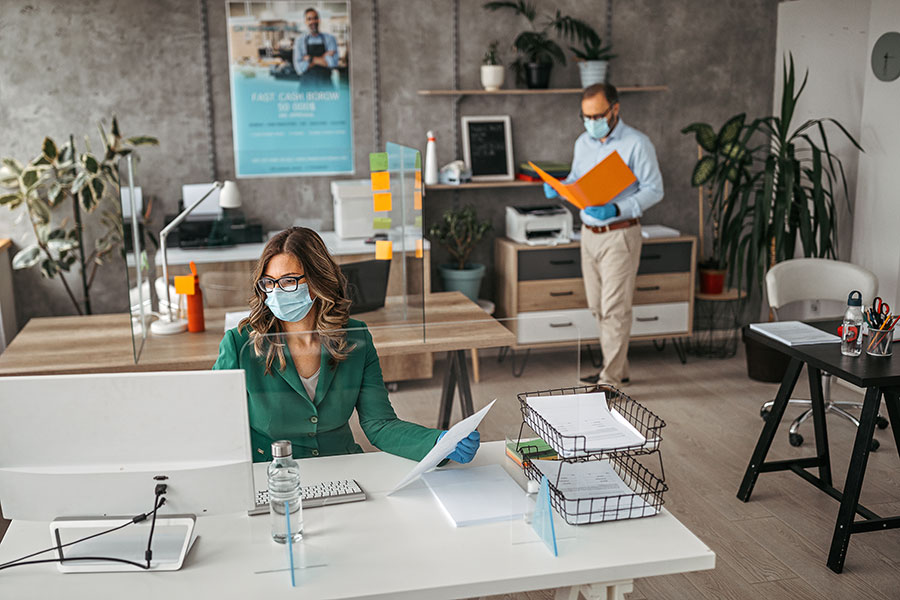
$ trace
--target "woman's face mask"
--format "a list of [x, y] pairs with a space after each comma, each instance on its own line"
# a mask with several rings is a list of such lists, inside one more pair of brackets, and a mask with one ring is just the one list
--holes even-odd
[[275, 317], [282, 321], [291, 322], [296, 322], [305, 318], [310, 311], [313, 305], [313, 300], [310, 296], [307, 283], [301, 283], [296, 290], [290, 292], [286, 292], [277, 287], [272, 291], [266, 293], [266, 297], [265, 304], [272, 312]]

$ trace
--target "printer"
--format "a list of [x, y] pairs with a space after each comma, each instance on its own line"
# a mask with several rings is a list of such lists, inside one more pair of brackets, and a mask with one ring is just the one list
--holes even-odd
[[530, 245], [556, 245], [570, 242], [572, 238], [573, 226], [573, 218], [571, 212], [559, 204], [535, 206], [506, 206], [506, 233], [507, 237], [517, 242]]

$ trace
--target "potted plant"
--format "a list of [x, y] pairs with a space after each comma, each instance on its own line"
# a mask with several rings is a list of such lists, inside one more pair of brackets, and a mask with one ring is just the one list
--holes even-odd
[[608, 61], [616, 57], [611, 52], [611, 45], [603, 46], [600, 37], [596, 36], [595, 38], [589, 38], [584, 40], [582, 48], [570, 47], [577, 60], [582, 89], [591, 85], [605, 82], [607, 71]]
[[516, 74], [516, 82], [532, 89], [543, 89], [549, 86], [550, 72], [555, 61], [564, 66], [566, 61], [562, 48], [550, 37], [551, 33], [568, 40], [583, 44], [587, 41], [599, 43], [599, 37], [590, 25], [578, 19], [564, 15], [558, 10], [553, 14], [538, 15], [534, 3], [523, 0], [490, 1], [483, 5], [489, 11], [511, 10], [518, 16], [525, 17], [530, 26], [530, 30], [523, 31], [515, 39], [513, 45], [517, 52], [517, 58], [511, 66]]
[[483, 62], [481, 68], [481, 83], [485, 90], [490, 91], [496, 91], [500, 89], [503, 83], [504, 79], [505, 70], [499, 58], [498, 46], [500, 42], [494, 41], [489, 44], [488, 49], [483, 58]]
[[474, 247], [492, 227], [489, 220], [479, 220], [474, 206], [469, 205], [463, 208], [449, 209], [445, 211], [440, 221], [430, 227], [429, 234], [433, 240], [445, 247], [453, 259], [453, 264], [440, 264], [440, 270], [444, 284], [444, 289], [448, 291], [460, 291], [473, 301], [477, 301], [478, 294], [485, 269], [484, 264], [470, 263], [469, 258]]
[[[73, 136], [60, 147], [49, 137], [44, 138], [40, 153], [25, 165], [14, 158], [3, 158], [0, 170], [0, 205], [6, 205], [11, 211], [23, 207], [34, 231], [35, 242], [19, 251], [12, 260], [12, 269], [24, 269], [39, 266], [43, 276], [49, 279], [58, 278], [64, 287], [78, 314], [91, 314], [90, 289], [98, 269], [123, 243], [118, 167], [119, 159], [133, 152], [136, 146], [158, 144], [157, 139], [149, 136], [122, 138], [115, 116], [109, 134], [100, 126], [103, 155], [95, 156], [89, 151], [77, 154]], [[77, 298], [65, 276], [77, 264], [83, 305]], [[99, 223], [89, 227], [95, 235], [93, 248], [85, 248], [83, 230], [89, 225], [84, 221], [93, 214]]]

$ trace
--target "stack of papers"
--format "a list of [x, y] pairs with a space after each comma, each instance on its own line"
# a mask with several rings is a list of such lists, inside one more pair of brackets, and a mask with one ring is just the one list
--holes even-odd
[[532, 413], [536, 413], [551, 427], [562, 435], [562, 448], [557, 449], [563, 457], [569, 458], [591, 452], [611, 451], [640, 446], [647, 442], [646, 438], [617, 411], [608, 407], [605, 393], [600, 393], [531, 397], [525, 399], [531, 411], [526, 417], [526, 421], [534, 430], [540, 432], [543, 428]]
[[564, 510], [568, 516], [566, 520], [571, 524], [581, 524], [648, 516], [656, 514], [659, 510], [648, 503], [636, 493], [644, 490], [632, 490], [615, 471], [607, 460], [592, 460], [574, 463], [538, 460], [531, 462], [563, 496]]
[[528, 510], [533, 509], [534, 503], [500, 465], [495, 464], [482, 467], [447, 469], [427, 473], [422, 477], [456, 527], [517, 519], [521, 519]]
[[826, 332], [799, 321], [782, 321], [778, 322], [760, 323], [751, 324], [750, 329], [767, 336], [788, 346], [795, 346], [825, 343], [840, 342], [840, 337]]
[[673, 228], [662, 225], [647, 225], [641, 224], [641, 236], [646, 239], [676, 237], [680, 236], [680, 232]]

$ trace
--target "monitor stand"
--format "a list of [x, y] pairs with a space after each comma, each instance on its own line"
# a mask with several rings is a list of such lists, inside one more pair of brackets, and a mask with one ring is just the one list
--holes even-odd
[[95, 557], [109, 557], [123, 559], [142, 564], [146, 563], [145, 554], [150, 533], [151, 522], [149, 518], [116, 531], [63, 548], [59, 546], [131, 521], [130, 517], [63, 517], [55, 519], [50, 525], [51, 544], [56, 546], [56, 558], [62, 559], [58, 564], [59, 571], [65, 573], [171, 571], [180, 569], [194, 541], [193, 535], [196, 519], [195, 515], [170, 515], [156, 518], [152, 544], [152, 557], [149, 570], [121, 562], [98, 560], [66, 560], [74, 558]]

